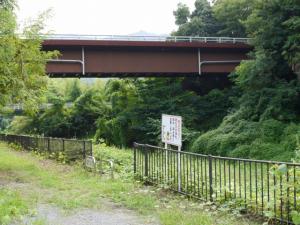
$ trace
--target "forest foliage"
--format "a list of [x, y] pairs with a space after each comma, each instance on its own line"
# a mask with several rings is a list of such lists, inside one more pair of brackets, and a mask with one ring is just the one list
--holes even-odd
[[14, 9], [17, 3], [13, 0], [2, 0], [0, 3], [0, 91], [0, 111], [4, 105], [12, 103], [23, 103], [28, 113], [33, 113], [37, 110], [36, 106], [43, 95], [43, 91], [47, 88], [47, 79], [45, 71], [45, 67], [47, 60], [57, 56], [58, 52], [51, 52], [41, 51], [41, 46], [42, 40], [38, 34], [44, 29], [46, 13], [41, 15], [37, 18], [28, 22], [21, 31], [21, 35], [19, 32]]
[[[235, 73], [231, 75], [235, 85], [240, 88], [242, 94], [232, 112], [225, 116], [219, 127], [208, 132], [200, 136], [194, 143], [192, 149], [196, 151], [200, 150], [207, 153], [238, 156], [255, 158], [280, 159], [287, 160], [292, 157], [296, 148], [296, 140], [300, 133], [299, 121], [300, 113], [300, 91], [299, 81], [296, 75], [292, 70], [294, 62], [299, 62], [299, 26], [300, 6], [299, 2], [286, 0], [282, 1], [272, 0], [274, 1], [256, 1], [252, 8], [252, 12], [242, 23], [246, 30], [248, 37], [252, 38], [254, 50], [250, 55], [251, 59], [242, 63], [237, 69]], [[292, 22], [293, 26], [289, 26]]]
[[[130, 147], [134, 141], [160, 145], [160, 121], [162, 113], [179, 115], [183, 117], [183, 130], [184, 150], [217, 155], [265, 159], [291, 160], [294, 156], [300, 134], [300, 79], [295, 70], [300, 60], [300, 4], [298, 0], [216, 0], [212, 5], [206, 0], [195, 0], [195, 8], [192, 12], [186, 5], [180, 3], [174, 13], [175, 19], [178, 29], [173, 35], [216, 36], [247, 37], [252, 38], [253, 51], [249, 55], [249, 60], [243, 62], [229, 77], [231, 84], [219, 89], [217, 84], [211, 87], [206, 85], [202, 78], [152, 78], [99, 80], [93, 83], [81, 82], [77, 79], [48, 81], [47, 88], [43, 96], [37, 95], [42, 101], [53, 104], [50, 108], [41, 110], [33, 115], [15, 116], [10, 124], [0, 119], [0, 126], [11, 132], [36, 134], [59, 137], [93, 138], [96, 142], [123, 147]], [[0, 72], [0, 82], [3, 77], [4, 72]]]

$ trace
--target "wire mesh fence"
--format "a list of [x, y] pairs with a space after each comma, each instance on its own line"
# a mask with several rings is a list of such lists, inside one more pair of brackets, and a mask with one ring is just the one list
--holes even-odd
[[228, 202], [248, 213], [271, 217], [274, 223], [287, 224], [292, 224], [292, 213], [300, 213], [300, 164], [292, 163], [245, 159], [225, 157], [220, 157], [166, 149], [154, 146], [134, 143], [134, 172], [139, 178], [155, 184], [163, 184], [175, 191], [207, 201], [223, 203]]
[[27, 150], [36, 150], [47, 153], [52, 154], [52, 153], [56, 154], [63, 153], [65, 157], [66, 161], [71, 161], [79, 159], [84, 159], [87, 155], [92, 156], [92, 142], [88, 140], [64, 139], [59, 138], [43, 137], [35, 137], [22, 135], [0, 134], [0, 141], [3, 141], [20, 145], [23, 148]]

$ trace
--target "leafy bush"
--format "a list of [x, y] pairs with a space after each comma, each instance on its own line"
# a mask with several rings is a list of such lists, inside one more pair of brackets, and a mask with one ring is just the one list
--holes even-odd
[[[101, 160], [106, 162], [110, 160], [113, 161], [114, 165], [114, 171], [118, 173], [121, 177], [126, 178], [132, 175], [133, 171], [133, 157], [132, 150], [130, 149], [118, 149], [120, 148], [106, 146], [105, 144], [97, 144], [99, 145], [95, 145], [93, 150], [96, 160], [99, 161]], [[104, 168], [101, 169], [107, 170], [109, 169], [107, 163], [103, 163]]]
[[29, 117], [23, 116], [14, 116], [10, 124], [7, 128], [8, 131], [12, 133], [19, 134], [26, 133], [30, 133], [34, 131], [34, 128], [31, 126], [32, 124], [33, 119]]
[[288, 123], [284, 123], [277, 120], [271, 119], [259, 122], [257, 122], [242, 120], [232, 121], [230, 117], [228, 117], [223, 122], [221, 126], [202, 135], [193, 143], [192, 150], [195, 152], [199, 152], [208, 154], [228, 156], [250, 158], [280, 160], [289, 161], [294, 156], [294, 152], [296, 148], [296, 134], [300, 135], [300, 124]]

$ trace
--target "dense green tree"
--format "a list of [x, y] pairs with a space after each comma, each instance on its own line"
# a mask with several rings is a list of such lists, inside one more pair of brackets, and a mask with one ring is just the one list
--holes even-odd
[[134, 120], [133, 115], [134, 110], [138, 103], [138, 99], [136, 93], [136, 88], [133, 82], [129, 80], [110, 80], [105, 87], [105, 91], [106, 99], [108, 107], [107, 115], [105, 117], [104, 115], [97, 120], [97, 130], [95, 138], [98, 140], [103, 140], [107, 143], [116, 145], [120, 147], [130, 146], [133, 140], [134, 140], [135, 134], [133, 127]]
[[135, 111], [135, 118], [137, 118], [137, 122], [135, 126], [135, 129], [139, 130], [137, 140], [144, 142], [149, 142], [153, 144], [158, 144], [161, 142], [160, 131], [161, 127], [160, 122], [162, 114], [173, 114], [182, 116], [183, 118], [185, 128], [184, 139], [188, 141], [186, 137], [192, 135], [196, 127], [195, 118], [198, 97], [195, 93], [183, 89], [182, 84], [182, 79], [170, 78], [155, 78], [153, 79], [148, 79], [141, 82], [137, 83], [137, 89], [140, 102]]
[[217, 34], [218, 26], [217, 22], [213, 16], [213, 12], [210, 3], [206, 0], [196, 0], [195, 5], [195, 10], [190, 14], [189, 10], [187, 6], [182, 4], [178, 4], [178, 8], [174, 13], [176, 24], [179, 25], [178, 30], [173, 35], [190, 36], [214, 36]]
[[128, 80], [113, 80], [109, 81], [105, 88], [106, 99], [110, 107], [107, 116], [101, 116], [97, 121], [97, 126], [96, 139], [104, 141], [109, 144], [113, 144], [119, 146], [129, 146], [135, 141], [156, 144], [160, 144], [161, 114], [174, 114], [182, 116], [184, 121], [184, 129], [183, 129], [185, 148], [187, 148], [199, 131], [204, 131], [219, 124], [231, 105], [230, 96], [232, 92], [229, 91], [224, 94], [220, 91], [214, 90], [209, 95], [201, 97], [195, 93], [184, 88], [181, 78], [151, 78], [150, 79]]
[[[283, 25], [290, 34], [283, 47], [283, 51], [282, 53], [287, 60], [290, 65], [294, 66], [299, 65], [300, 59], [300, 19], [299, 14], [300, 8], [299, 4], [297, 5], [296, 5], [293, 11], [293, 15], [287, 20], [283, 23]], [[298, 17], [297, 15], [298, 12]]]
[[96, 121], [98, 118], [106, 115], [107, 107], [103, 94], [101, 90], [95, 90], [94, 88], [90, 88], [79, 97], [75, 102], [70, 117], [70, 123], [72, 124], [71, 128], [71, 135], [78, 137], [85, 137], [94, 135], [96, 128]]
[[219, 29], [217, 33], [221, 36], [238, 37], [245, 37], [247, 36], [245, 27], [244, 22], [252, 12], [257, 1], [258, 0], [217, 0], [213, 7], [213, 14], [216, 19], [220, 25]]
[[42, 41], [38, 35], [44, 26], [44, 15], [41, 16], [23, 29], [23, 38], [21, 38], [16, 33], [17, 27], [16, 18], [13, 11], [14, 6], [14, 1], [4, 0], [6, 1], [1, 1], [0, 8], [0, 91], [0, 107], [5, 105], [10, 102], [23, 102], [27, 110], [32, 112], [38, 108], [36, 102], [39, 101], [41, 95], [46, 86], [46, 82], [45, 65], [47, 60], [57, 54], [53, 52], [47, 52], [41, 51], [41, 43]]
[[15, 0], [0, 0], [0, 7], [7, 10], [13, 10], [16, 5], [16, 4]]
[[74, 80], [73, 80], [67, 85], [66, 90], [66, 100], [72, 102], [74, 102], [82, 93], [80, 86], [80, 83], [78, 79]]
[[65, 108], [65, 102], [63, 98], [56, 97], [58, 98], [53, 99], [52, 103], [53, 105], [43, 113], [40, 115], [34, 115], [34, 119], [31, 123], [30, 126], [38, 133], [46, 136], [55, 137], [70, 137], [71, 130], [70, 121], [69, 123], [70, 118], [69, 117], [70, 113], [69, 109]]
[[138, 95], [140, 100], [139, 104], [135, 110], [137, 121], [136, 129], [141, 131], [136, 133], [139, 141], [148, 142], [155, 144], [161, 143], [160, 136], [160, 132], [161, 126], [160, 122], [162, 113], [167, 114], [179, 115], [183, 117], [183, 123], [184, 127], [183, 131], [184, 147], [187, 150], [195, 137], [200, 132], [204, 132], [219, 125], [228, 110], [232, 105], [231, 97], [237, 93], [232, 89], [223, 91], [217, 90], [211, 90], [207, 95], [200, 96], [195, 92], [184, 87], [182, 78], [156, 78], [152, 79], [148, 79], [137, 84]]
[[281, 75], [286, 77], [290, 71], [286, 67], [292, 68], [293, 65], [299, 63], [300, 41], [300, 5], [298, 0], [285, 0], [283, 1], [276, 0], [264, 2], [260, 1], [256, 5], [255, 11], [251, 15], [245, 23], [250, 37], [252, 37], [257, 54], [264, 54], [268, 57], [270, 57], [279, 64], [274, 67], [274, 72], [277, 76]]
[[66, 99], [64, 92], [64, 86], [61, 86], [51, 80], [47, 85], [47, 91], [45, 93], [46, 102], [51, 104], [55, 104], [57, 100], [61, 101], [65, 101]]
[[195, 0], [195, 7], [194, 12], [190, 13], [189, 9], [186, 5], [182, 4], [178, 4], [178, 7], [176, 11], [174, 11], [175, 23], [179, 26], [177, 31], [173, 34], [178, 35], [205, 36], [218, 36], [241, 37], [246, 37], [246, 30], [244, 22], [252, 12], [257, 0], [216, 0], [212, 6], [207, 0]]
[[299, 5], [296, 0], [273, 0], [271, 1], [258, 1], [251, 15], [244, 22], [250, 37], [252, 37], [255, 49], [251, 56], [251, 60], [246, 61], [241, 64], [233, 78], [236, 84], [242, 91], [242, 95], [238, 100], [235, 110], [227, 116], [219, 127], [204, 134], [199, 137], [193, 146], [193, 151], [203, 151], [207, 153], [248, 157], [257, 158], [268, 158], [288, 160], [292, 158], [296, 147], [296, 138], [300, 133], [300, 86], [292, 69], [292, 65], [297, 61], [297, 51], [287, 52], [287, 46], [291, 46], [294, 51], [299, 40], [295, 39], [298, 35], [299, 31], [293, 26], [291, 27], [286, 24], [297, 23], [300, 15]]
[[213, 36], [217, 34], [219, 27], [219, 25], [215, 19], [213, 15], [213, 8], [210, 3], [206, 0], [196, 0], [195, 3], [195, 9], [192, 14], [191, 17], [192, 18], [200, 18], [204, 25], [204, 30], [207, 36]]
[[182, 25], [188, 22], [188, 20], [190, 16], [190, 12], [188, 6], [184, 4], [180, 3], [177, 6], [177, 10], [173, 12], [173, 13], [175, 17], [175, 21], [176, 25]]

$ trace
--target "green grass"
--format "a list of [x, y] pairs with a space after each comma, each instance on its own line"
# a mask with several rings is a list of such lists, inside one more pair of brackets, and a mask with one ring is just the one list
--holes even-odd
[[9, 224], [14, 218], [21, 218], [21, 216], [28, 213], [29, 212], [28, 207], [28, 206], [25, 201], [21, 198], [20, 194], [16, 191], [12, 191], [6, 188], [0, 188], [0, 224], [5, 225], [5, 224]]
[[183, 212], [179, 210], [170, 210], [166, 212], [160, 214], [160, 220], [161, 220], [163, 224], [168, 225], [181, 224], [198, 225], [199, 223], [199, 221], [201, 221], [201, 225], [209, 225], [213, 224], [213, 221], [211, 217], [204, 214], [187, 212], [188, 213]]
[[[14, 217], [18, 218], [22, 215], [30, 213], [34, 208], [36, 203], [52, 203], [65, 210], [71, 210], [79, 208], [101, 208], [106, 204], [102, 204], [103, 198], [107, 198], [128, 208], [136, 211], [142, 214], [157, 218], [163, 224], [185, 225], [202, 224], [207, 225], [227, 224], [233, 225], [256, 224], [256, 223], [219, 212], [215, 210], [211, 212], [208, 207], [199, 202], [188, 200], [182, 196], [176, 195], [163, 189], [145, 186], [141, 183], [134, 180], [129, 172], [126, 174], [120, 172], [116, 179], [112, 180], [107, 176], [101, 176], [83, 170], [81, 165], [77, 164], [72, 166], [59, 164], [54, 161], [46, 160], [39, 156], [33, 154], [22, 152], [18, 152], [7, 146], [6, 144], [0, 143], [0, 176], [1, 180], [5, 180], [8, 184], [20, 183], [26, 186], [17, 187], [11, 186], [12, 205], [18, 208], [17, 213], [5, 212], [1, 218], [6, 218], [7, 214], [10, 219]], [[132, 153], [102, 146], [96, 146], [96, 154], [102, 155], [103, 159], [113, 159], [116, 163], [117, 168], [122, 171], [125, 167], [129, 170]], [[2, 206], [3, 196], [0, 199], [0, 210]], [[36, 220], [36, 224], [41, 224], [44, 222]], [[104, 153], [100, 153], [104, 148]], [[27, 208], [31, 208], [30, 212]]]
[[256, 223], [252, 221], [252, 222], [242, 217], [238, 217], [222, 214], [218, 212], [213, 213], [206, 211], [202, 212], [192, 211], [186, 210], [186, 211], [175, 209], [173, 210], [165, 211], [161, 213], [160, 214], [160, 220], [163, 225], [200, 225], [198, 224], [205, 225], [242, 225], [246, 224], [250, 225], [255, 224], [262, 224], [260, 223]]

